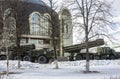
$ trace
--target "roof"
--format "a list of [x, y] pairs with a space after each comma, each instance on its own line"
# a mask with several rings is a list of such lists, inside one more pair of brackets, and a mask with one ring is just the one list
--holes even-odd
[[41, 0], [21, 0], [21, 1], [30, 3], [43, 5], [43, 6], [47, 5]]

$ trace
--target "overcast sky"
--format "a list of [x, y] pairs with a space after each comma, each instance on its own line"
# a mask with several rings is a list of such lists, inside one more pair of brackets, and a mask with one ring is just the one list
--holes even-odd
[[[118, 22], [118, 23], [113, 25], [113, 29], [115, 30], [111, 31], [111, 36], [115, 37], [114, 38], [113, 42], [116, 44], [120, 45], [120, 0], [106, 0], [109, 1], [113, 1], [112, 4], [112, 13], [114, 17], [113, 18], [114, 22]], [[74, 44], [77, 43], [79, 43], [77, 39], [79, 38], [77, 38], [74, 36], [73, 35], [73, 40]], [[58, 4], [60, 7], [63, 1], [68, 1], [66, 0], [57, 0], [60, 2]], [[42, 0], [46, 2], [47, 1], [49, 0]], [[106, 41], [108, 41], [107, 38]], [[74, 34], [75, 36], [75, 33]]]
[[112, 6], [113, 13], [114, 17], [113, 19], [115, 22], [119, 22], [112, 27], [116, 28], [114, 32], [111, 34], [117, 39], [118, 39], [116, 42], [118, 41], [119, 45], [120, 43], [120, 6], [119, 8], [120, 4], [120, 0], [114, 0]]
[[[120, 45], [120, 6], [119, 8], [120, 4], [120, 0], [111, 0], [113, 1], [111, 7], [112, 7], [111, 10], [112, 10], [113, 18], [114, 22], [117, 22], [117, 24], [114, 24], [112, 28], [115, 30], [112, 30], [110, 34], [111, 34], [112, 37], [113, 35], [113, 40], [111, 40], [115, 43], [114, 44]], [[74, 38], [74, 43], [78, 43], [80, 41], [76, 40], [79, 38]], [[105, 39], [105, 41], [108, 41], [108, 39]], [[107, 1], [112, 1], [110, 0], [109, 0]], [[74, 35], [76, 35], [75, 33]], [[112, 44], [113, 44], [113, 43], [112, 42]]]

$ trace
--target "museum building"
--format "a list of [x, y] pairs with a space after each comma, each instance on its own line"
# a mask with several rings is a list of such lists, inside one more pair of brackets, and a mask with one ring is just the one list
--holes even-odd
[[[63, 47], [66, 46], [72, 45], [73, 41], [72, 28], [72, 22], [70, 10], [65, 7], [61, 8], [59, 12], [54, 11], [54, 10], [47, 5], [41, 0], [1, 0], [0, 3], [1, 8], [0, 13], [1, 13], [0, 20], [0, 28], [3, 28], [0, 30], [0, 34], [4, 33], [4, 32], [6, 28], [10, 31], [12, 31], [12, 35], [14, 36], [12, 41], [10, 42], [16, 43], [16, 39], [17, 40], [20, 39], [20, 44], [35, 44], [36, 48], [37, 49], [48, 48], [53, 49], [52, 39], [52, 35], [54, 35], [54, 38], [56, 42], [56, 46], [59, 51], [63, 51]], [[62, 54], [63, 53], [59, 54], [62, 55]], [[13, 41], [14, 39], [15, 41]], [[11, 29], [13, 30], [10, 30]]]

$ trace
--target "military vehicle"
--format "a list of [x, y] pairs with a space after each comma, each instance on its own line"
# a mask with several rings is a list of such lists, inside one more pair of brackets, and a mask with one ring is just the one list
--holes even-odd
[[[18, 60], [19, 57], [21, 59], [19, 60], [26, 61], [31, 61], [36, 62], [37, 61], [39, 63], [47, 63], [51, 60], [53, 60], [54, 56], [53, 58], [54, 54], [53, 50], [49, 50], [48, 48], [40, 49], [35, 49], [35, 45], [34, 44], [30, 44], [28, 45], [21, 45], [19, 51], [20, 52], [18, 55], [17, 51], [17, 47], [16, 46], [12, 46], [8, 48], [9, 52], [9, 59], [12, 60]], [[6, 55], [5, 48], [2, 48], [0, 54], [0, 60], [5, 60], [6, 59]]]
[[[99, 46], [104, 45], [104, 40], [102, 39], [98, 39], [94, 41], [89, 41], [88, 44], [89, 48], [96, 47], [98, 48], [96, 50], [96, 52], [92, 53], [94, 52], [89, 52], [89, 58], [92, 59], [115, 59], [120, 58], [120, 52], [115, 52], [115, 50], [110, 48], [111, 47], [98, 47]], [[81, 60], [86, 59], [86, 52], [81, 52], [81, 50], [86, 48], [86, 47], [85, 43], [80, 43], [82, 44], [78, 44], [70, 46], [64, 47], [64, 51], [67, 53], [70, 53], [70, 55], [69, 59], [72, 60]]]
[[[98, 47], [95, 55], [96, 57], [96, 59], [116, 59], [120, 58], [120, 52], [116, 52], [115, 50], [109, 47]], [[94, 59], [95, 59], [95, 58], [94, 57]]]

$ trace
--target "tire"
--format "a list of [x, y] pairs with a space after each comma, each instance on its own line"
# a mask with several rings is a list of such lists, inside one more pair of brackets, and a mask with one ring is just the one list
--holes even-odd
[[27, 55], [23, 57], [23, 61], [31, 61], [31, 57]]
[[75, 60], [82, 60], [82, 56], [79, 54], [78, 53], [75, 57]]
[[46, 56], [42, 55], [38, 57], [38, 63], [43, 64], [48, 63], [48, 60]]
[[101, 58], [98, 56], [94, 56], [95, 61], [96, 60], [99, 60]]
[[6, 56], [0, 56], [0, 60], [6, 60]]
[[93, 55], [89, 55], [89, 59], [93, 60], [93, 58], [94, 60]]
[[115, 58], [112, 54], [109, 59], [114, 60]]
[[22, 58], [18, 56], [16, 56], [12, 59], [15, 60], [20, 60], [18, 59], [22, 60]]

